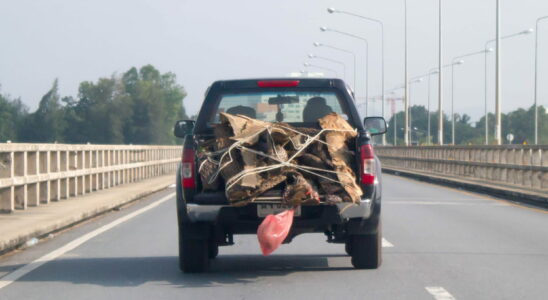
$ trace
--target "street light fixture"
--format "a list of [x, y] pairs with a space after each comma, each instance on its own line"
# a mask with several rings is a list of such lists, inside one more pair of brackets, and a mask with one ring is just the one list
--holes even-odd
[[364, 41], [366, 46], [366, 65], [365, 69], [366, 79], [366, 91], [365, 95], [366, 99], [365, 98], [366, 108], [366, 112], [365, 114], [367, 117], [368, 113], [368, 107], [369, 79], [369, 71], [368, 73], [369, 65], [368, 58], [369, 54], [368, 47], [368, 41], [367, 39], [360, 36], [330, 28], [323, 26], [319, 29], [323, 32], [329, 32], [327, 31], [333, 32], [347, 36]]
[[[485, 68], [484, 73], [484, 105], [485, 133], [485, 144], [488, 146], [489, 142], [488, 126], [489, 127], [488, 119], [487, 84], [488, 79], [487, 76], [488, 71], [487, 58], [488, 53], [493, 51], [487, 51], [489, 48], [489, 44], [495, 42], [496, 38], [486, 41], [484, 48], [485, 50], [484, 61]], [[516, 33], [500, 37], [501, 41], [502, 40], [515, 37], [523, 35], [527, 35], [533, 33], [534, 29], [530, 28]], [[497, 114], [497, 119], [500, 120], [500, 114]]]
[[[336, 8], [331, 7], [326, 10], [331, 14], [335, 13], [339, 13], [348, 15], [359, 18], [365, 20], [377, 23], [380, 27], [381, 31], [381, 77], [382, 99], [382, 116], [385, 117], [385, 80], [384, 76], [385, 70], [384, 64], [385, 58], [384, 60], [385, 55], [384, 46], [384, 23], [380, 20], [361, 15], [346, 11], [336, 9]], [[386, 142], [385, 137], [383, 134], [383, 146]]]
[[343, 77], [346, 81], [346, 66], [343, 62], [325, 57], [314, 55], [316, 54], [309, 53], [308, 56], [308, 58], [313, 59], [319, 59], [335, 63], [341, 65], [343, 68]]
[[318, 42], [314, 42], [313, 45], [316, 47], [324, 47], [351, 54], [353, 57], [353, 88], [355, 92], [356, 84], [356, 56], [354, 52], [344, 49], [329, 45]]
[[321, 66], [316, 65], [306, 62], [302, 64], [306, 67], [312, 67], [329, 71], [334, 73], [336, 77], [340, 77], [338, 75], [338, 72], [335, 70], [327, 67]]
[[415, 83], [419, 83], [423, 81], [424, 80], [423, 77], [425, 75], [420, 75], [422, 76], [411, 78], [413, 79], [409, 81], [409, 84]]

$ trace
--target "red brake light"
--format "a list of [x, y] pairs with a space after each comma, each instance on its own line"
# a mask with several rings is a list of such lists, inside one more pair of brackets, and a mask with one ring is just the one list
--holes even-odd
[[195, 153], [193, 149], [183, 149], [182, 161], [181, 172], [182, 188], [195, 188], [196, 184], [194, 175], [195, 173]]
[[280, 87], [294, 87], [298, 86], [299, 82], [298, 80], [272, 80], [268, 81], [258, 81], [257, 84], [258, 86], [263, 88]]
[[361, 176], [361, 183], [369, 185], [374, 184], [375, 180], [375, 173], [376, 169], [374, 156], [374, 152], [372, 147], [369, 143], [368, 145], [361, 145], [361, 159], [362, 165]]

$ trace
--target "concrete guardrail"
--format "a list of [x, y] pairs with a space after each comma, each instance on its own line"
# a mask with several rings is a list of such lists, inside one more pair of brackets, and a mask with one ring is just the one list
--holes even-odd
[[27, 207], [37, 206], [104, 189], [118, 185], [175, 172], [181, 155], [181, 146], [107, 145], [35, 144], [3, 143], [0, 146], [0, 212], [12, 212], [17, 209], [27, 209]]
[[548, 196], [548, 146], [522, 145], [502, 145], [500, 146], [433, 146], [387, 147], [377, 146], [375, 150], [381, 161], [383, 168], [428, 174], [439, 176], [443, 176], [472, 181], [478, 184], [492, 184], [511, 189], [519, 189], [533, 193]]

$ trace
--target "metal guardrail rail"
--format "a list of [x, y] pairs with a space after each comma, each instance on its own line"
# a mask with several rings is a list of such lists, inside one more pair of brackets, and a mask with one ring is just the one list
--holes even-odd
[[69, 198], [127, 183], [175, 172], [181, 155], [181, 146], [104, 145], [37, 144], [0, 143], [0, 212], [12, 212], [18, 209], [23, 209]]
[[472, 180], [479, 180], [490, 183], [506, 185], [513, 187], [548, 193], [548, 145], [502, 145], [500, 146], [436, 146], [388, 147], [376, 146], [375, 150], [384, 167], [455, 177]]

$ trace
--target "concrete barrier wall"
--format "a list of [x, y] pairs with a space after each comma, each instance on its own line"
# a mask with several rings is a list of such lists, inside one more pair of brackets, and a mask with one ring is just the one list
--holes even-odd
[[375, 150], [381, 161], [383, 167], [456, 177], [464, 179], [495, 183], [544, 192], [548, 192], [548, 146], [509, 145], [501, 146], [431, 146], [409, 147], [385, 147], [377, 146]]
[[181, 146], [103, 145], [36, 144], [0, 143], [0, 212], [12, 212], [17, 209], [25, 209], [29, 207], [42, 205], [95, 191], [109, 188], [118, 185], [175, 172], [181, 156]]

